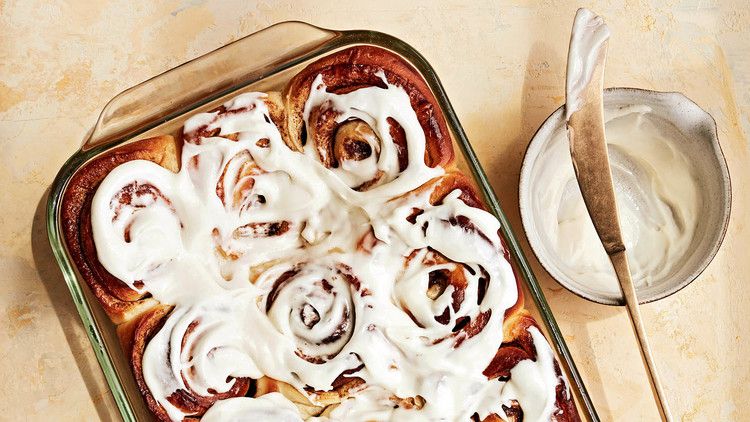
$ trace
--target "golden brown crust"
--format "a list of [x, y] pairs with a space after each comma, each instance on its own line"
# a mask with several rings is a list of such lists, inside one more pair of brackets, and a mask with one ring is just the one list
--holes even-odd
[[433, 188], [430, 198], [431, 205], [439, 205], [444, 200], [446, 196], [455, 190], [459, 190], [461, 192], [459, 199], [469, 206], [486, 210], [485, 206], [478, 195], [471, 180], [461, 172], [455, 170], [447, 172], [445, 175], [431, 181], [418, 189], [429, 189]]
[[67, 248], [78, 270], [112, 321], [117, 324], [132, 318], [141, 312], [155, 305], [156, 301], [131, 289], [124, 283], [106, 271], [98, 259], [91, 229], [91, 202], [98, 186], [110, 171], [121, 164], [134, 160], [146, 160], [154, 162], [172, 171], [177, 171], [179, 166], [176, 142], [172, 136], [159, 136], [127, 144], [101, 156], [84, 165], [71, 179], [63, 197], [61, 211], [62, 227]]

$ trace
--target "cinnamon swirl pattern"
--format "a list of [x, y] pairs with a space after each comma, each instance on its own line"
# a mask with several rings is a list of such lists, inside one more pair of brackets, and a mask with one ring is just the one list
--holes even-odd
[[158, 420], [415, 420], [579, 420], [550, 347], [524, 309], [512, 267], [505, 258], [498, 220], [484, 210], [468, 179], [453, 168], [450, 136], [432, 94], [416, 71], [394, 54], [364, 46], [341, 51], [310, 65], [290, 81], [283, 94], [245, 93], [216, 109], [190, 117], [184, 124], [179, 170], [164, 167], [155, 160], [123, 160], [110, 167], [90, 200], [90, 224], [97, 262], [121, 290], [157, 305], [125, 320], [118, 330], [144, 399]]

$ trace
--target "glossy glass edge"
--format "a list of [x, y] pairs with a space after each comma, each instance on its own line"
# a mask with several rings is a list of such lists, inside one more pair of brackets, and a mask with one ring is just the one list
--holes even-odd
[[[279, 72], [327, 52], [349, 45], [362, 44], [372, 44], [382, 46], [406, 57], [422, 74], [439, 102], [450, 128], [491, 211], [500, 220], [502, 233], [512, 256], [539, 312], [553, 344], [570, 379], [574, 386], [575, 398], [586, 412], [585, 416], [588, 420], [599, 421], [597, 413], [549, 306], [505, 214], [473, 149], [434, 69], [420, 53], [408, 44], [392, 36], [380, 32], [363, 30], [343, 31], [334, 31], [295, 21], [294, 24], [305, 24], [334, 35], [330, 41], [278, 67], [273, 73]], [[69, 180], [82, 164], [106, 150], [156, 126], [147, 125], [137, 132], [128, 134], [126, 138], [95, 145], [89, 149], [78, 151], [64, 164], [53, 183], [47, 205], [47, 227], [49, 240], [55, 257], [61, 269], [96, 355], [123, 418], [126, 422], [135, 421], [135, 417], [94, 320], [89, 305], [84, 298], [78, 278], [74, 270], [63, 241], [58, 218], [61, 199]], [[247, 83], [223, 90], [188, 108], [196, 108], [242, 87]], [[248, 41], [256, 34], [251, 34], [234, 42]], [[161, 123], [176, 116], [170, 115], [159, 119]], [[272, 27], [280, 27], [290, 22], [280, 22]], [[158, 76], [141, 83], [146, 84]]]

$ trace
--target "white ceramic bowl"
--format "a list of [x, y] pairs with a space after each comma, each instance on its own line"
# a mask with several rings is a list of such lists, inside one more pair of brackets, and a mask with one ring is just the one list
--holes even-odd
[[[639, 287], [637, 293], [641, 303], [651, 302], [673, 294], [693, 281], [709, 264], [717, 252], [723, 240], [729, 220], [731, 205], [731, 188], [729, 175], [725, 160], [718, 141], [716, 123], [710, 115], [681, 93], [658, 92], [631, 88], [609, 88], [604, 92], [604, 108], [610, 110], [641, 104], [650, 107], [655, 116], [681, 133], [675, 146], [693, 163], [700, 199], [696, 230], [686, 254], [681, 258], [675, 270], [664, 279], [654, 279], [650, 285]], [[567, 142], [567, 136], [558, 136], [565, 131], [564, 105], [547, 118], [532, 139], [527, 149], [520, 175], [519, 202], [523, 226], [533, 251], [546, 270], [562, 285], [579, 296], [602, 304], [617, 305], [624, 303], [620, 295], [581, 282], [566, 272], [566, 268], [550, 245], [547, 235], [532, 210], [536, 209], [531, 188], [546, 181], [539, 176], [540, 154], [554, 142]]]

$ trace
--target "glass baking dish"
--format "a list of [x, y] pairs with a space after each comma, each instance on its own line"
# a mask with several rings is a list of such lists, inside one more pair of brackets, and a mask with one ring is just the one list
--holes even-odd
[[556, 322], [515, 236], [434, 70], [416, 50], [397, 38], [373, 31], [334, 31], [320, 28], [301, 22], [284, 22], [269, 27], [174, 68], [117, 95], [104, 107], [95, 126], [81, 148], [64, 164], [53, 184], [47, 208], [48, 236], [55, 255], [124, 421], [147, 420], [151, 417], [135, 385], [134, 379], [120, 346], [115, 329], [73, 264], [62, 237], [60, 214], [61, 199], [72, 176], [89, 160], [123, 144], [158, 134], [177, 133], [188, 115], [210, 109], [240, 92], [279, 90], [301, 67], [323, 55], [348, 46], [366, 44], [380, 46], [401, 55], [420, 71], [437, 98], [452, 134], [458, 166], [467, 174], [471, 174], [489, 209], [499, 218], [514, 270], [522, 279], [527, 308], [543, 326], [543, 330], [556, 352], [562, 370], [566, 374], [580, 414], [584, 419], [599, 421], [595, 410]]

